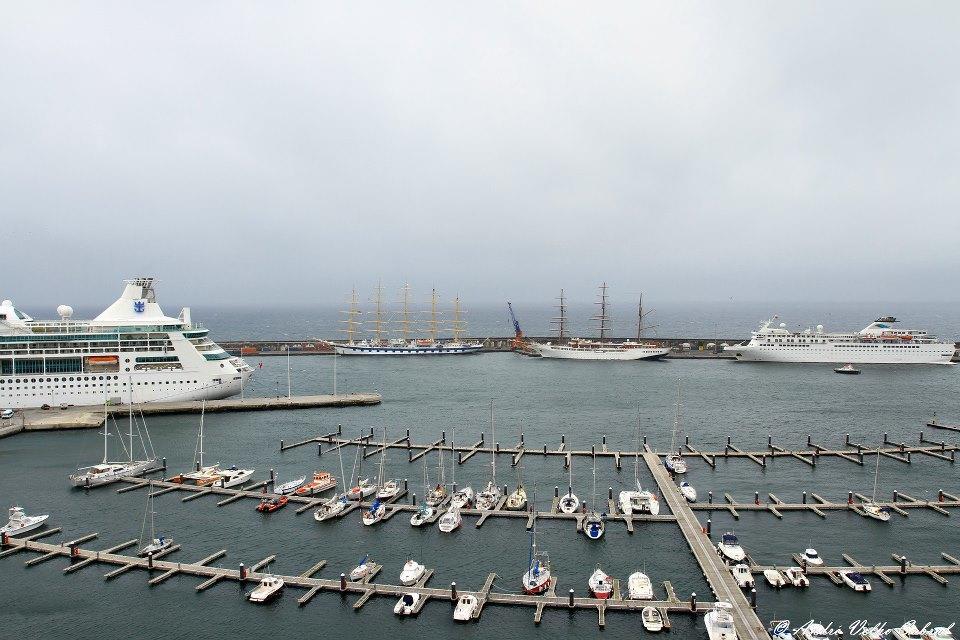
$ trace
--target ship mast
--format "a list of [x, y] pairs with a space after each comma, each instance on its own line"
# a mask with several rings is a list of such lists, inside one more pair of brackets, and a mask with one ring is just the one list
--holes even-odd
[[557, 337], [561, 342], [566, 336], [566, 307], [565, 303], [564, 290], [561, 288], [559, 299], [558, 297], [559, 303], [558, 307], [559, 312], [559, 316], [552, 318], [551, 323], [557, 325]]
[[461, 338], [465, 331], [465, 321], [461, 320], [461, 309], [459, 295], [454, 300], [454, 314], [451, 326], [453, 337], [453, 341], [457, 343], [461, 342]]
[[431, 342], [436, 343], [438, 338], [439, 330], [439, 323], [437, 317], [438, 313], [437, 308], [438, 297], [435, 288], [432, 291], [431, 298], [430, 319], [428, 323], [428, 335]]
[[609, 327], [609, 323], [610, 319], [607, 313], [607, 286], [604, 281], [599, 288], [600, 290], [599, 301], [594, 304], [600, 305], [600, 313], [592, 318], [598, 322], [597, 327], [599, 334], [599, 339], [602, 343], [606, 338]]
[[402, 288], [402, 304], [401, 319], [398, 321], [400, 325], [400, 333], [404, 341], [408, 341], [410, 334], [410, 326], [411, 322], [409, 318], [409, 300], [410, 286], [407, 282]]
[[348, 344], [353, 344], [353, 340], [354, 334], [358, 332], [358, 328], [362, 323], [356, 319], [360, 313], [357, 294], [355, 288], [352, 291], [348, 310], [340, 312], [346, 314], [347, 319], [340, 322], [345, 324], [346, 328], [340, 330], [347, 334], [347, 338]]
[[644, 325], [644, 318], [654, 311], [652, 309], [644, 312], [642, 301], [642, 295], [641, 293], [638, 308], [637, 340], [639, 343], [642, 339], [642, 334], [644, 330], [654, 328], [658, 325]]
[[384, 330], [383, 327], [384, 324], [382, 312], [382, 285], [379, 280], [376, 289], [376, 294], [374, 299], [375, 309], [374, 313], [373, 332], [376, 342], [382, 342]]

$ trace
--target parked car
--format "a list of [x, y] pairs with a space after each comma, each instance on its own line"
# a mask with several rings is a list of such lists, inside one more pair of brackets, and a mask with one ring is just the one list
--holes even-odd
[[8, 408], [0, 412], [0, 419], [10, 419], [14, 417], [14, 409]]

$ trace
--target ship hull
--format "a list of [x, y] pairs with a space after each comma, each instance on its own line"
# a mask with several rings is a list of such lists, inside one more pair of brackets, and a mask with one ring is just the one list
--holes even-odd
[[954, 353], [954, 345], [947, 343], [921, 344], [915, 349], [903, 349], [896, 345], [888, 345], [878, 344], [859, 346], [812, 345], [799, 347], [784, 347], [752, 345], [731, 346], [725, 347], [724, 352], [733, 353], [738, 361], [752, 362], [803, 363], [835, 364], [840, 363], [875, 364], [950, 364]]
[[349, 345], [333, 344], [333, 348], [338, 355], [381, 356], [428, 356], [459, 355], [479, 353], [483, 349], [483, 345], [475, 344], [452, 347], [447, 347], [442, 345], [425, 347], [364, 346], [360, 345]]
[[592, 349], [574, 348], [563, 346], [532, 343], [533, 348], [542, 358], [566, 359], [570, 360], [615, 361], [630, 361], [662, 358], [669, 353], [669, 349], [653, 347], [642, 347], [621, 349], [601, 347]]

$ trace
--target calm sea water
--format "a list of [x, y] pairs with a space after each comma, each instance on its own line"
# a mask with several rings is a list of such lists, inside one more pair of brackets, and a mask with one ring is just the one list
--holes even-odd
[[[386, 427], [392, 439], [409, 429], [418, 442], [437, 438], [442, 430], [464, 444], [490, 432], [489, 403], [493, 399], [497, 441], [513, 445], [522, 431], [530, 448], [557, 444], [564, 433], [572, 447], [588, 448], [606, 435], [611, 448], [630, 448], [639, 405], [641, 430], [661, 449], [670, 444], [677, 379], [683, 381], [682, 432], [703, 448], [720, 448], [729, 433], [741, 447], [762, 448], [769, 433], [782, 446], [803, 446], [809, 433], [820, 444], [842, 444], [843, 434], [872, 445], [887, 431], [892, 439], [916, 442], [922, 423], [934, 413], [960, 422], [957, 367], [866, 367], [861, 377], [836, 376], [827, 365], [755, 365], [731, 362], [575, 363], [533, 359], [503, 353], [444, 359], [337, 359], [339, 391], [380, 391], [385, 402], [378, 407], [207, 415], [207, 458], [256, 467], [258, 478], [275, 468], [281, 480], [323, 469], [340, 473], [336, 454], [319, 456], [311, 445], [280, 453], [277, 444], [333, 431], [339, 422], [348, 436]], [[448, 602], [430, 602], [417, 619], [396, 619], [391, 598], [373, 599], [357, 613], [350, 607], [354, 598], [320, 593], [307, 607], [297, 607], [295, 588], [274, 604], [258, 608], [244, 601], [237, 584], [224, 583], [197, 595], [195, 578], [179, 577], [151, 589], [141, 571], [105, 583], [106, 566], [95, 566], [64, 576], [62, 558], [26, 569], [23, 554], [0, 560], [0, 628], [4, 637], [63, 639], [99, 637], [258, 637], [417, 638], [425, 636], [474, 638], [635, 637], [643, 633], [637, 616], [609, 614], [605, 633], [598, 630], [595, 612], [546, 611], [541, 625], [534, 626], [532, 609], [489, 606], [478, 624], [455, 627]], [[277, 553], [273, 571], [296, 575], [323, 557], [330, 563], [321, 575], [334, 578], [368, 552], [385, 567], [380, 580], [395, 581], [406, 558], [419, 558], [436, 572], [430, 584], [478, 588], [491, 570], [500, 574], [495, 588], [515, 592], [526, 562], [528, 538], [522, 521], [491, 519], [477, 530], [470, 517], [455, 535], [412, 528], [401, 515], [378, 527], [363, 527], [358, 516], [322, 525], [290, 508], [266, 517], [248, 500], [217, 508], [214, 496], [183, 503], [175, 492], [156, 499], [159, 527], [184, 547], [174, 557], [191, 562], [223, 548], [229, 551], [219, 564], [232, 567]], [[54, 541], [100, 532], [89, 547], [102, 548], [139, 536], [146, 492], [73, 491], [65, 483], [70, 470], [99, 459], [101, 442], [95, 431], [23, 434], [0, 441], [0, 493], [5, 504], [20, 503], [30, 512], [51, 513], [51, 524], [65, 529]], [[840, 553], [848, 553], [865, 564], [891, 563], [890, 553], [904, 553], [915, 562], [939, 562], [941, 550], [960, 556], [959, 518], [916, 510], [885, 524], [830, 511], [826, 519], [788, 512], [781, 521], [766, 513], [742, 513], [739, 522], [722, 512], [713, 512], [714, 534], [733, 529], [759, 562], [788, 564], [790, 555], [812, 544], [833, 564], [842, 564]], [[538, 527], [539, 545], [550, 553], [561, 593], [572, 587], [581, 595], [596, 562], [621, 579], [643, 568], [656, 584], [669, 579], [683, 598], [694, 592], [707, 599], [710, 591], [675, 524], [641, 525], [633, 536], [614, 523], [601, 543], [589, 543], [570, 523], [542, 522]], [[858, 595], [818, 578], [808, 591], [758, 589], [761, 619], [822, 620], [845, 624], [859, 618], [898, 625], [910, 618], [944, 624], [960, 619], [957, 579], [944, 588], [926, 577], [911, 577], [891, 588], [873, 579], [874, 593]], [[797, 502], [803, 489], [839, 500], [850, 490], [871, 493], [874, 467], [824, 458], [814, 470], [796, 460], [780, 459], [763, 470], [745, 460], [720, 461], [715, 470], [692, 460], [688, 479], [704, 497], [708, 490], [749, 501], [755, 490]], [[939, 488], [960, 493], [960, 467], [918, 455], [911, 465], [883, 459], [878, 492], [887, 497], [895, 488], [920, 498], [933, 498]], [[198, 416], [172, 416], [149, 419], [157, 452], [167, 458], [172, 473], [192, 464]], [[566, 477], [560, 458], [524, 457], [523, 477], [542, 507]], [[333, 383], [333, 358], [292, 358], [292, 393], [329, 392]], [[264, 358], [248, 394], [286, 393], [286, 358]], [[421, 494], [422, 467], [397, 450], [386, 459], [391, 474], [411, 480], [411, 490]], [[618, 472], [604, 459], [596, 468], [598, 493], [633, 483], [632, 464]], [[455, 470], [457, 483], [481, 484], [490, 472], [489, 457], [477, 456]], [[591, 496], [593, 467], [579, 458], [573, 468], [575, 490], [583, 499]], [[672, 637], [706, 638], [701, 622], [677, 614]], [[516, 481], [506, 455], [497, 468], [502, 484]], [[343, 463], [350, 473], [354, 449], [345, 449]], [[434, 476], [438, 460], [432, 453], [426, 460]], [[641, 466], [641, 481], [652, 482]]]

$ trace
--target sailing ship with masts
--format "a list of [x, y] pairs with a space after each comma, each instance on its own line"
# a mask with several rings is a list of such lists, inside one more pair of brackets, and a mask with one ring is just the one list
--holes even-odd
[[599, 288], [599, 313], [591, 318], [597, 322], [598, 339], [568, 338], [566, 333], [567, 315], [564, 294], [562, 289], [559, 299], [559, 316], [552, 320], [558, 327], [557, 343], [549, 342], [543, 343], [531, 342], [531, 347], [542, 357], [547, 358], [585, 360], [613, 360], [622, 361], [661, 358], [669, 353], [669, 349], [643, 340], [644, 319], [650, 312], [644, 312], [641, 298], [639, 305], [637, 336], [635, 340], [615, 341], [607, 339], [610, 329], [611, 317], [608, 311], [607, 285], [605, 281]]
[[[103, 441], [103, 458], [100, 464], [79, 468], [76, 473], [70, 475], [69, 480], [73, 486], [87, 488], [111, 483], [128, 476], [138, 476], [157, 466], [157, 459], [141, 412], [140, 421], [135, 420], [133, 412], [132, 390], [131, 389], [128, 410], [129, 432], [127, 445], [120, 438], [120, 443], [128, 457], [126, 461], [108, 461], [109, 418], [105, 402], [104, 406]], [[135, 430], [144, 454], [143, 459], [135, 459], [134, 442]]]
[[465, 341], [466, 322], [462, 318], [463, 313], [459, 296], [455, 297], [453, 303], [453, 319], [450, 324], [452, 339], [443, 341], [440, 336], [443, 323], [440, 318], [439, 299], [436, 289], [432, 290], [429, 312], [429, 318], [426, 322], [427, 338], [415, 338], [412, 327], [417, 324], [411, 317], [409, 284], [402, 288], [400, 318], [394, 322], [400, 327], [395, 331], [400, 336], [390, 338], [389, 322], [384, 317], [385, 313], [382, 295], [382, 286], [378, 285], [374, 302], [372, 338], [354, 339], [361, 334], [361, 312], [356, 292], [352, 292], [342, 331], [347, 334], [346, 342], [329, 343], [339, 355], [451, 355], [477, 353], [483, 349], [482, 343]]

